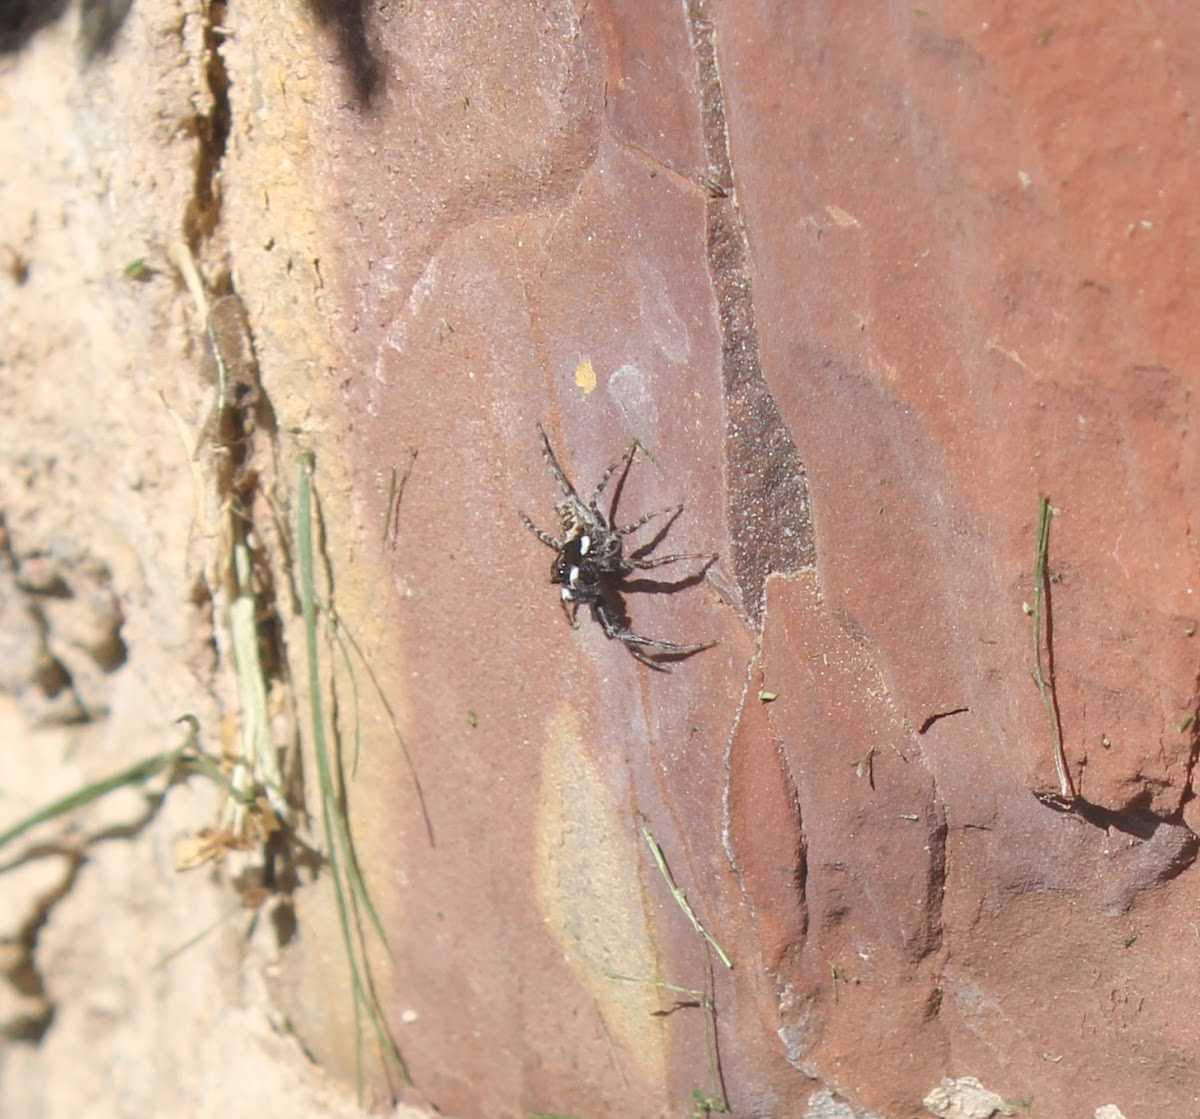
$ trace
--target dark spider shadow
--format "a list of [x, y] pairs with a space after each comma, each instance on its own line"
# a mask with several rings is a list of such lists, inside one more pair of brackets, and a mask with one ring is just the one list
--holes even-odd
[[[613, 581], [601, 588], [601, 601], [611, 623], [627, 632], [632, 632], [632, 623], [625, 601], [625, 594], [644, 592], [669, 594], [700, 582], [713, 560], [709, 560], [702, 570], [685, 579], [672, 582], [641, 580], [631, 582]], [[662, 649], [622, 642], [633, 658], [659, 671], [670, 672], [669, 665], [686, 659], [715, 645], [715, 641], [674, 643], [686, 646], [676, 650]], [[594, 620], [601, 624], [594, 605], [591, 611]], [[617, 641], [621, 638], [608, 635]]]
[[641, 442], [635, 440], [633, 448], [612, 488], [607, 517], [610, 526], [616, 526], [616, 512], [630, 472], [636, 452], [641, 446]]
[[349, 77], [361, 109], [369, 110], [379, 90], [383, 75], [383, 69], [380, 58], [369, 41], [367, 17], [368, 0], [307, 0], [308, 7], [320, 25], [330, 30], [336, 41], [341, 62]]
[[676, 521], [683, 511], [683, 506], [679, 505], [673, 508], [669, 517], [661, 523], [654, 535], [648, 542], [633, 549], [629, 553], [630, 560], [640, 560], [648, 557], [665, 539]]
[[[717, 559], [717, 555], [681, 557], [680, 563], [689, 558], [702, 560], [701, 566], [690, 574], [678, 579], [668, 580], [649, 577], [629, 577], [633, 573], [611, 580], [602, 590], [604, 606], [611, 620], [628, 630], [633, 628], [625, 601], [625, 595], [643, 593], [668, 595], [695, 586], [704, 581], [708, 570]], [[693, 647], [675, 651], [644, 648], [637, 654], [631, 644], [626, 646], [633, 658], [660, 671], [670, 672], [669, 665], [684, 660], [715, 645], [714, 640], [702, 643], [688, 642]], [[652, 558], [652, 553], [663, 544], [675, 523], [685, 509], [681, 504], [662, 511], [670, 514], [658, 526], [649, 540], [628, 552], [628, 561], [635, 563]], [[613, 488], [608, 513], [609, 524], [617, 525], [617, 510], [638, 448], [647, 454], [640, 441], [635, 441], [634, 447]]]
[[[665, 521], [660, 522], [653, 536], [646, 542], [628, 551], [628, 561], [634, 564], [652, 558], [652, 553], [663, 544], [678, 519], [684, 511], [684, 505], [680, 504], [658, 511], [662, 513], [669, 513]], [[678, 585], [681, 589], [695, 584], [715, 561], [718, 556], [703, 554], [684, 554], [681, 558], [705, 560], [703, 566], [696, 576], [689, 576], [686, 580], [677, 582], [642, 580], [634, 583], [626, 582], [625, 587], [633, 591], [641, 590], [664, 591]], [[632, 458], [615, 487], [609, 514], [609, 524], [614, 524], [617, 504], [632, 462]], [[622, 534], [623, 540], [628, 534]]]
[[663, 651], [657, 651], [647, 654], [645, 660], [640, 661], [655, 670], [669, 673], [673, 664], [686, 660], [715, 646], [716, 641], [709, 641], [696, 648], [679, 652]]
[[618, 592], [622, 594], [631, 593], [669, 594], [698, 585], [704, 581], [708, 571], [716, 561], [716, 556], [701, 557], [704, 561], [699, 569], [681, 578], [669, 581], [647, 577], [627, 578], [621, 581]]

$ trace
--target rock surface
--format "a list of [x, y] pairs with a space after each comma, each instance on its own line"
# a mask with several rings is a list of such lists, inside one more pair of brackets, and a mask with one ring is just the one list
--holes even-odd
[[[824, 8], [787, 3], [295, 4], [270, 9], [145, 0], [97, 29], [68, 9], [2, 38], [3, 149], [26, 151], [29, 171], [0, 186], [3, 316], [0, 615], [6, 722], [28, 727], [14, 774], [30, 803], [145, 754], [183, 710], [218, 729], [236, 708], [210, 527], [223, 512], [205, 487], [212, 388], [174, 245], [183, 235], [208, 285], [246, 306], [264, 418], [247, 516], [272, 561], [279, 684], [303, 707], [304, 641], [288, 587], [298, 452], [314, 451], [329, 605], [362, 650], [390, 706], [334, 668], [335, 713], [361, 761], [348, 793], [354, 837], [394, 954], [376, 951], [379, 990], [416, 1087], [407, 1097], [454, 1116], [703, 1114], [919, 1117], [941, 1082], [974, 1082], [1023, 1115], [1187, 1114], [1200, 1090], [1197, 1019], [1177, 993], [1196, 987], [1198, 689], [1196, 343], [1196, 19], [1180, 5]], [[203, 1070], [248, 1053], [247, 1083], [283, 1085], [293, 1030], [316, 1063], [348, 1082], [356, 1076], [355, 1021], [327, 875], [296, 882], [294, 935], [258, 921], [250, 947], [231, 934], [180, 959], [159, 986], [111, 948], [140, 934], [165, 956], [229, 897], [173, 881], [161, 847], [207, 819], [208, 799], [172, 793], [162, 818], [129, 803], [92, 822], [131, 839], [16, 884], [4, 939], [7, 1070], [40, 1114], [129, 1113], [155, 1097], [152, 1072], [200, 1099], [194, 1114], [240, 1115]], [[562, 618], [548, 550], [523, 528], [517, 510], [553, 531], [557, 486], [539, 451], [540, 420], [581, 495], [638, 439], [615, 521], [684, 504], [654, 553], [718, 553], [711, 569], [666, 565], [625, 601], [637, 633], [715, 647], [653, 673], [582, 612], [574, 631]], [[54, 1080], [79, 1052], [129, 1073], [114, 1086]], [[382, 1102], [394, 1087], [372, 1064], [366, 1094]], [[54, 127], [25, 125], [41, 88]], [[145, 254], [142, 287], [121, 272]], [[1040, 547], [1042, 496], [1054, 509]]]

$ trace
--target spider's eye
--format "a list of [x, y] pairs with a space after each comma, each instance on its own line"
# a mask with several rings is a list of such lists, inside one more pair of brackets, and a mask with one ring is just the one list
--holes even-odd
[[586, 556], [589, 552], [591, 543], [591, 539], [589, 535], [585, 533], [579, 539], [580, 556]]

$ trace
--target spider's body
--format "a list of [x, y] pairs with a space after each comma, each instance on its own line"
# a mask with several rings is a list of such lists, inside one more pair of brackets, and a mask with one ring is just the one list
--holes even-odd
[[526, 514], [520, 513], [524, 525], [556, 554], [551, 566], [551, 582], [561, 586], [560, 597], [563, 608], [574, 624], [579, 607], [586, 604], [608, 637], [622, 641], [636, 659], [659, 671], [669, 671], [669, 667], [645, 650], [656, 650], [663, 656], [677, 658], [708, 648], [712, 642], [683, 645], [646, 637], [632, 632], [625, 617], [620, 595], [622, 580], [635, 570], [646, 570], [684, 559], [700, 559], [706, 561], [700, 575], [716, 557], [711, 555], [683, 554], [648, 558], [638, 553], [650, 551], [666, 530], [650, 543], [626, 557], [622, 540], [657, 516], [668, 514], [667, 528], [683, 506], [653, 512], [624, 527], [611, 524], [616, 497], [607, 516], [598, 503], [610, 479], [620, 470], [622, 482], [638, 446], [635, 442], [620, 460], [605, 470], [589, 499], [585, 503], [563, 471], [545, 433], [539, 423], [544, 455], [563, 495], [554, 508], [559, 521], [559, 539], [537, 528]]

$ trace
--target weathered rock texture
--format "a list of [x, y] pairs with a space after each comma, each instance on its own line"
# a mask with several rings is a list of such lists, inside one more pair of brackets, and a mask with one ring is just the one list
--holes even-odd
[[[288, 524], [293, 456], [312, 449], [337, 616], [363, 649], [403, 731], [412, 770], [371, 687], [335, 677], [345, 743], [363, 734], [350, 817], [394, 957], [376, 953], [378, 987], [421, 1100], [455, 1116], [700, 1114], [725, 1099], [735, 1116], [927, 1115], [923, 1100], [969, 1082], [1031, 1115], [1189, 1114], [1200, 1091], [1200, 1026], [1185, 994], [1197, 985], [1197, 641], [1195, 302], [1199, 22], [1182, 6], [878, 6], [744, 3], [314, 4], [264, 9], [180, 4], [181, 47], [136, 6], [85, 71], [97, 82], [139, 41], [179, 59], [177, 101], [157, 177], [108, 171], [113, 198], [148, 198], [142, 238], [187, 236], [206, 270], [246, 303], [265, 395], [277, 420], [277, 515]], [[547, 580], [552, 555], [522, 527], [517, 510], [552, 529], [556, 487], [539, 451], [539, 420], [584, 495], [635, 437], [644, 446], [621, 486], [619, 523], [684, 502], [659, 551], [720, 554], [701, 580], [686, 563], [650, 573], [685, 586], [626, 598], [634, 628], [653, 637], [719, 643], [659, 674], [645, 668], [585, 615], [572, 631]], [[190, 556], [184, 475], [155, 503], [166, 421], [158, 411], [142, 479], [93, 531], [170, 507], [163, 541], [96, 549], [125, 624], [116, 680], [153, 680], [155, 604], [187, 640], [186, 586], [138, 574]], [[272, 993], [308, 1053], [337, 1076], [355, 1076], [355, 1026], [326, 875], [296, 891], [297, 932], [270, 954]], [[145, 311], [109, 310], [174, 330], [170, 354], [187, 357], [187, 325], [165, 285]], [[305, 676], [294, 606], [282, 591], [276, 602], [291, 681]], [[206, 396], [182, 376], [163, 391], [198, 426]], [[697, 918], [735, 966], [697, 933], [655, 862], [652, 839]], [[38, 216], [21, 256], [69, 252]], [[112, 277], [137, 249], [107, 243], [91, 274]], [[1055, 509], [1039, 582], [1039, 509], [1045, 494]], [[136, 363], [131, 382], [151, 398], [164, 376]], [[207, 699], [212, 721], [232, 702], [215, 682]], [[87, 446], [87, 417], [73, 418], [68, 445]], [[190, 698], [158, 695], [160, 724]], [[116, 696], [113, 726], [127, 726], [132, 699]], [[122, 410], [102, 394], [103, 421], [119, 429]], [[374, 1099], [395, 1087], [371, 1065]], [[50, 349], [58, 376], [78, 354]]]

